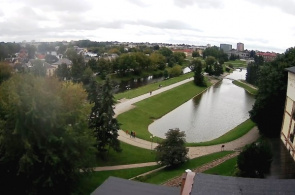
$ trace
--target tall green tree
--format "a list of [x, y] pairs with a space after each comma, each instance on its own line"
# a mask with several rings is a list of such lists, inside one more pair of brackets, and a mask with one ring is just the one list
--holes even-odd
[[59, 79], [62, 80], [69, 80], [70, 78], [70, 70], [67, 65], [66, 63], [62, 63], [56, 70], [56, 74]]
[[46, 68], [43, 61], [39, 60], [35, 60], [33, 63], [33, 65], [32, 70], [31, 70], [34, 75], [37, 76], [45, 77], [46, 75]]
[[120, 143], [118, 137], [118, 131], [120, 128], [119, 124], [116, 118], [114, 118], [115, 112], [114, 114], [113, 107], [115, 102], [114, 97], [112, 93], [112, 89], [111, 84], [109, 78], [107, 78], [105, 83], [101, 88], [93, 79], [89, 95], [90, 102], [94, 104], [93, 105], [90, 115], [89, 122], [89, 128], [93, 130], [94, 136], [96, 140], [95, 146], [99, 153], [102, 158], [105, 158], [106, 152], [111, 148], [117, 152], [121, 152]]
[[260, 178], [264, 178], [265, 174], [269, 172], [272, 159], [273, 156], [270, 148], [270, 144], [265, 140], [247, 145], [246, 145], [242, 152], [239, 155], [237, 159], [237, 163], [239, 170], [239, 176], [245, 177]]
[[81, 175], [80, 169], [87, 170], [92, 167], [95, 159], [95, 155], [94, 140], [87, 127], [88, 122], [86, 117], [90, 110], [90, 105], [85, 101], [86, 94], [81, 85], [77, 85], [70, 83], [62, 83], [55, 79], [51, 78], [36, 77], [30, 74], [18, 74], [3, 82], [0, 88], [0, 178], [1, 183], [0, 194], [33, 194], [70, 194], [71, 189], [76, 185]]
[[9, 64], [9, 63], [4, 62], [0, 62], [0, 84], [4, 81], [8, 79], [12, 76], [13, 69]]
[[295, 48], [288, 48], [284, 54], [280, 55], [272, 62], [266, 64], [260, 68], [258, 86], [259, 90], [256, 96], [256, 100], [250, 113], [250, 118], [256, 123], [261, 134], [270, 137], [278, 137], [280, 134], [283, 117], [286, 95], [288, 75], [284, 68], [295, 66]]
[[204, 75], [202, 73], [202, 62], [200, 60], [196, 60], [194, 59], [191, 64], [191, 69], [194, 73], [194, 83], [198, 86], [206, 86], [206, 83], [204, 79]]
[[174, 167], [178, 166], [182, 164], [188, 160], [187, 154], [189, 149], [185, 147], [185, 134], [184, 132], [179, 130], [180, 129], [171, 129], [164, 135], [166, 135], [166, 139], [161, 142], [156, 148], [156, 160], [159, 164]]

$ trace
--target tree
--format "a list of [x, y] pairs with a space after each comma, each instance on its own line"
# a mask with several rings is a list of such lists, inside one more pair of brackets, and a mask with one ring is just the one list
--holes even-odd
[[182, 130], [182, 133], [178, 128], [176, 129], [171, 129], [164, 135], [166, 135], [166, 139], [161, 142], [156, 148], [156, 160], [159, 164], [173, 167], [178, 166], [182, 164], [188, 160], [187, 154], [189, 149], [185, 147], [185, 134]]
[[192, 57], [196, 58], [194, 57], [200, 57], [200, 55], [198, 51], [193, 51], [192, 53]]
[[206, 81], [205, 83], [204, 77], [202, 73], [202, 62], [199, 60], [193, 60], [192, 62], [191, 69], [194, 73], [194, 83], [198, 86], [206, 86]]
[[12, 194], [70, 194], [71, 190], [81, 176], [80, 170], [87, 170], [92, 167], [95, 159], [95, 150], [93, 146], [94, 141], [87, 127], [87, 115], [90, 110], [90, 106], [85, 100], [87, 95], [81, 85], [70, 83], [63, 83], [53, 78], [36, 77], [30, 74], [18, 74], [3, 82], [0, 88], [0, 178], [1, 187], [0, 193], [5, 194], [8, 192]]
[[260, 66], [257, 64], [252, 62], [247, 65], [246, 81], [251, 84], [253, 85], [257, 85], [257, 84], [259, 77], [259, 70]]
[[45, 56], [45, 60], [46, 62], [51, 64], [57, 62], [58, 60], [58, 58], [57, 57], [53, 55], [48, 54]]
[[284, 54], [280, 55], [272, 62], [266, 64], [260, 68], [258, 86], [259, 90], [256, 96], [256, 100], [250, 113], [250, 118], [256, 123], [261, 134], [270, 137], [278, 137], [280, 134], [285, 104], [287, 85], [288, 76], [286, 70], [284, 69], [295, 65], [295, 48], [289, 48]]
[[10, 78], [12, 75], [13, 68], [9, 65], [9, 63], [4, 62], [0, 62], [0, 84], [4, 81]]
[[109, 78], [107, 78], [105, 84], [101, 87], [97, 84], [95, 80], [92, 81], [89, 96], [90, 102], [94, 104], [91, 110], [89, 121], [89, 128], [93, 130], [94, 136], [96, 140], [96, 144], [95, 145], [101, 157], [104, 158], [106, 153], [111, 146], [116, 152], [121, 152], [120, 143], [118, 139], [118, 131], [120, 128], [119, 124], [117, 120], [114, 116], [115, 114], [113, 110], [113, 106], [115, 102], [112, 92], [112, 89]]
[[181, 75], [182, 73], [182, 66], [178, 65], [176, 65], [172, 67], [169, 71], [169, 75], [172, 77], [176, 77]]
[[34, 75], [37, 76], [45, 77], [46, 75], [46, 67], [44, 66], [44, 62], [40, 60], [36, 60], [33, 62], [33, 66], [31, 70]]
[[67, 65], [66, 63], [62, 63], [56, 70], [56, 74], [59, 79], [62, 80], [69, 80], [70, 78], [70, 70]]
[[150, 57], [151, 63], [151, 68], [154, 70], [158, 69], [163, 70], [165, 69], [166, 65], [166, 61], [165, 57], [161, 54], [159, 53], [154, 53], [156, 52], [152, 53]]
[[272, 154], [269, 143], [265, 141], [261, 141], [259, 142], [253, 143], [249, 145], [246, 145], [242, 152], [239, 155], [237, 159], [237, 163], [239, 170], [240, 170], [239, 175], [243, 177], [262, 178], [264, 178], [265, 173], [268, 173], [269, 171], [272, 160]]
[[175, 52], [174, 51], [173, 56], [177, 64], [178, 63], [180, 65], [182, 65], [183, 64], [186, 57], [185, 53], [181, 52]]

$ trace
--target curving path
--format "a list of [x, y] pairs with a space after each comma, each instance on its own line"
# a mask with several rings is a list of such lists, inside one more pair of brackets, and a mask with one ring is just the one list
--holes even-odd
[[[208, 146], [193, 147], [189, 147], [189, 158], [194, 158], [213, 153], [221, 151], [221, 146], [224, 145], [224, 150], [228, 150], [230, 151], [235, 150], [239, 150], [247, 144], [249, 144], [255, 141], [259, 138], [259, 133], [257, 127], [255, 127], [243, 136], [233, 141], [223, 144]], [[140, 101], [168, 90], [186, 83], [192, 81], [192, 79], [187, 79], [182, 81], [159, 89], [152, 92], [152, 94], [148, 93], [131, 99], [124, 99], [119, 103], [115, 105], [114, 113], [115, 111], [115, 118], [120, 114], [132, 109], [135, 107], [133, 104]], [[156, 143], [137, 138], [133, 138], [128, 134], [121, 130], [119, 130], [119, 134], [118, 138], [119, 140], [134, 146], [147, 149], [154, 149], [158, 144]], [[131, 168], [141, 167], [148, 166], [152, 166], [156, 164], [156, 162], [148, 162], [150, 163], [145, 163], [125, 165], [110, 166], [102, 167], [98, 167], [94, 168], [95, 171], [112, 170]], [[212, 81], [215, 83], [216, 81]]]

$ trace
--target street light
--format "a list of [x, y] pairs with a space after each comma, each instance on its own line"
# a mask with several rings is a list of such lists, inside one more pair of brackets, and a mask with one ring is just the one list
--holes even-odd
[[153, 144], [153, 135], [150, 136], [151, 140], [151, 152], [153, 150], [153, 146], [152, 148]]

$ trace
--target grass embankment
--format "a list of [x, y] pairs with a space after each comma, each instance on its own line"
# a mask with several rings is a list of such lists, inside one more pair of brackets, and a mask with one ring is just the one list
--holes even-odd
[[96, 166], [110, 166], [117, 165], [134, 164], [138, 163], [155, 162], [155, 153], [150, 150], [137, 147], [127, 144], [123, 142], [120, 142], [122, 150], [122, 152], [118, 153], [110, 149], [108, 156], [107, 154], [107, 159], [103, 160], [98, 160]]
[[161, 167], [158, 165], [154, 166], [138, 168], [126, 169], [122, 170], [104, 171], [95, 172], [89, 173], [85, 173], [81, 178], [79, 185], [77, 185], [77, 189], [74, 189], [74, 193], [72, 194], [89, 194], [92, 192], [99, 186], [110, 176], [112, 176], [127, 179], [131, 178], [136, 176], [150, 171]]
[[238, 80], [234, 80], [233, 83], [234, 84], [245, 89], [246, 91], [253, 95], [257, 95], [258, 89], [252, 87], [246, 83], [242, 81]]
[[178, 77], [170, 78], [172, 79], [165, 80], [147, 85], [145, 86], [130, 90], [126, 91], [122, 93], [116, 94], [114, 96], [116, 100], [118, 100], [124, 98], [130, 99], [150, 92], [151, 91], [153, 91], [159, 88], [159, 85], [161, 85], [164, 87], [178, 82], [189, 78], [193, 77], [193, 73], [191, 72], [186, 74], [185, 74]]
[[204, 173], [217, 175], [230, 176], [235, 176], [236, 170], [237, 161], [237, 157], [235, 157], [233, 158], [228, 160], [222, 163], [217, 166], [205, 171], [204, 172]]
[[137, 178], [136, 180], [142, 181], [147, 183], [160, 184], [161, 184], [175, 177], [180, 176], [183, 174], [186, 169], [190, 169], [192, 170], [203, 165], [212, 161], [223, 157], [234, 152], [226, 151], [222, 151], [224, 152], [220, 152], [212, 154], [211, 154], [193, 159], [192, 159], [180, 166], [174, 169], [172, 169], [166, 168], [148, 175]]
[[241, 137], [250, 131], [255, 125], [255, 124], [252, 120], [248, 119], [225, 134], [213, 140], [205, 142], [195, 143], [188, 143], [185, 145], [190, 146], [204, 146], [215, 145], [229, 142]]
[[233, 61], [228, 61], [223, 64], [227, 66], [232, 65], [233, 67], [234, 68], [247, 67], [247, 62], [245, 61], [240, 60], [237, 60]]
[[193, 82], [190, 82], [177, 87], [170, 90], [136, 103], [136, 108], [122, 114], [117, 117], [118, 121], [122, 124], [121, 127], [123, 130], [134, 131], [136, 132], [136, 136], [143, 139], [150, 141], [150, 137], [151, 135], [148, 130], [148, 125], [152, 123], [154, 119], [158, 119], [174, 109], [181, 105], [185, 102], [189, 100], [196, 95], [199, 94], [207, 88], [205, 87], [200, 87], [196, 86]]

